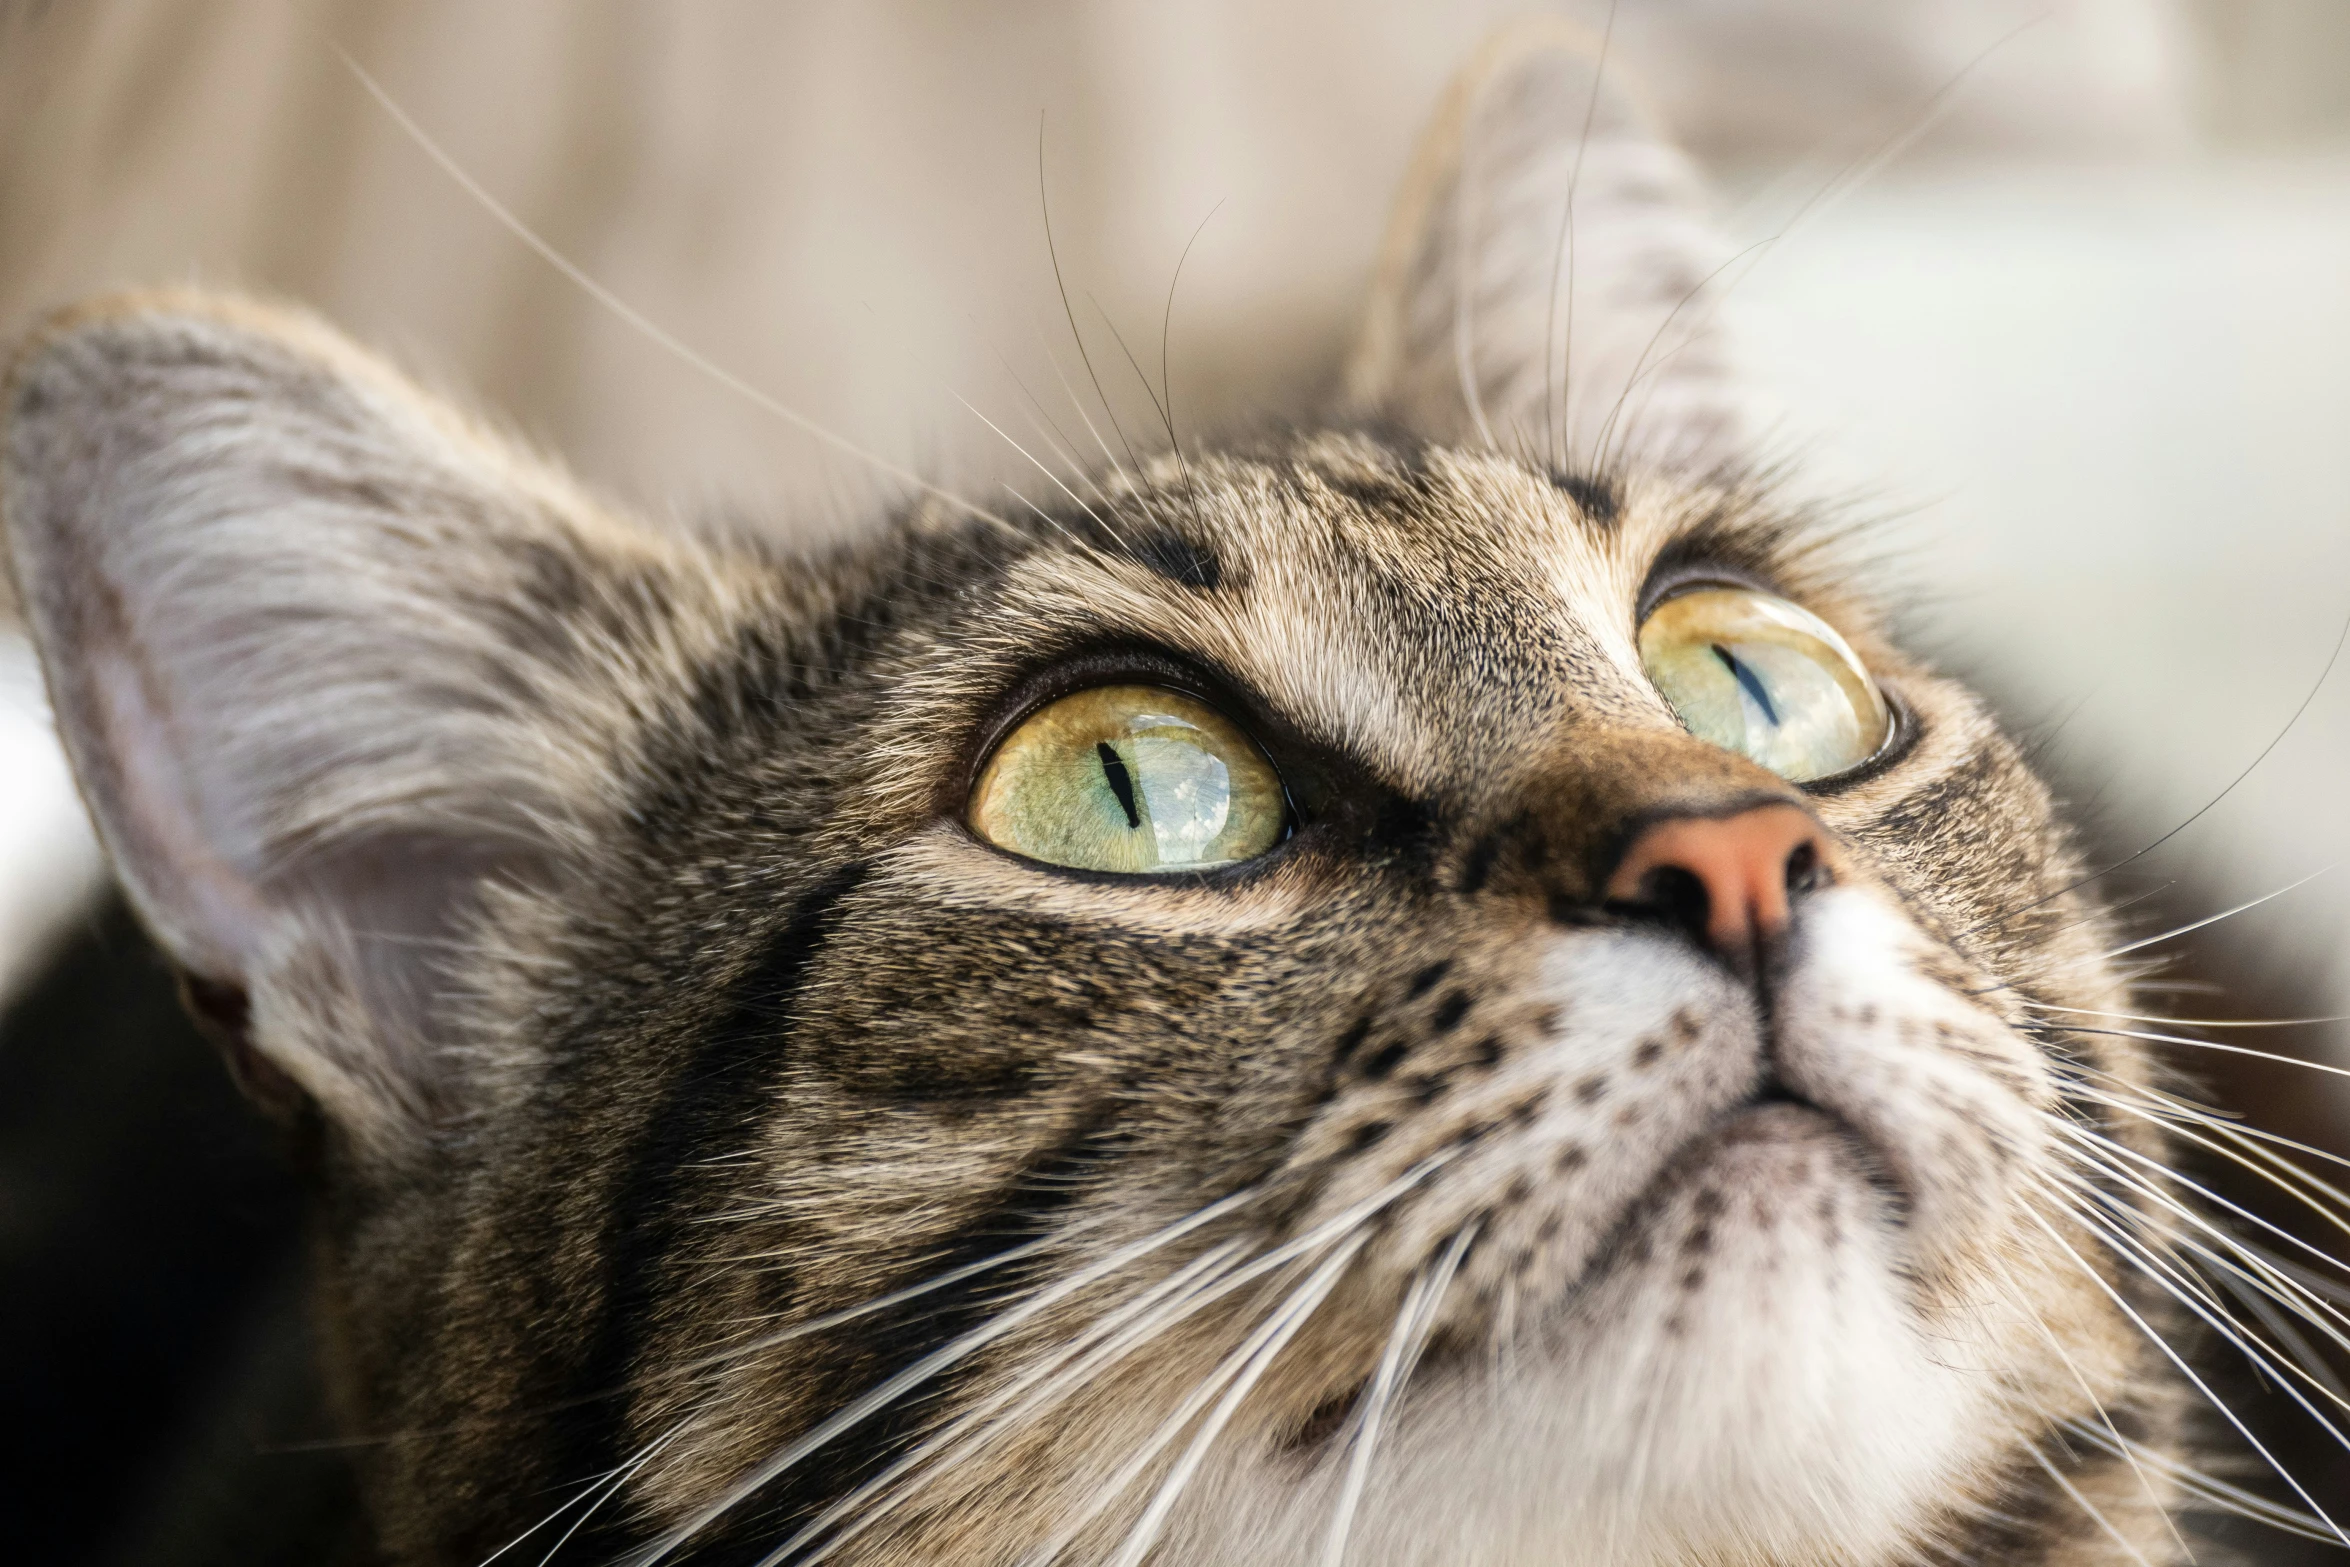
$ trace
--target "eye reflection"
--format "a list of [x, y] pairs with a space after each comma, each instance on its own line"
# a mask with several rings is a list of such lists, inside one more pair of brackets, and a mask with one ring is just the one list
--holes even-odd
[[1875, 755], [1891, 734], [1891, 715], [1882, 693], [1849, 645], [1827, 622], [1785, 599], [1749, 588], [1715, 587], [1683, 592], [1657, 605], [1639, 631], [1639, 646], [1646, 672], [1694, 735], [1749, 757], [1794, 782], [1812, 781], [1848, 770]]
[[1132, 873], [1209, 869], [1251, 858], [1279, 843], [1287, 820], [1281, 780], [1254, 741], [1215, 709], [1175, 691], [1147, 686], [1107, 686], [1084, 691], [1054, 702], [1027, 718], [997, 746], [973, 790], [967, 816], [973, 832], [995, 845], [1040, 861], [1079, 869]]

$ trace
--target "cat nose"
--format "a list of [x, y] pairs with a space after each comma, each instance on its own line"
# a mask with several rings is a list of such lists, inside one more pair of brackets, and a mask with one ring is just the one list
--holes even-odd
[[1750, 972], [1762, 948], [1786, 930], [1794, 895], [1832, 882], [1831, 852], [1823, 830], [1805, 810], [1791, 803], [1771, 802], [1716, 817], [1681, 815], [1650, 821], [1635, 834], [1605, 886], [1609, 905], [1667, 919], [1743, 972]]

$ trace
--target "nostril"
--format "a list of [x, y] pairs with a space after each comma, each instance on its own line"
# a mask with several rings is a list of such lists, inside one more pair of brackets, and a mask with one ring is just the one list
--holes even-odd
[[1833, 851], [1809, 812], [1790, 802], [1773, 801], [1719, 816], [1677, 815], [1650, 821], [1633, 837], [1605, 882], [1604, 901], [1613, 913], [1665, 922], [1685, 932], [1742, 971], [1789, 925], [1797, 898], [1834, 880]]
[[1640, 879], [1639, 896], [1628, 912], [1659, 920], [1703, 940], [1712, 916], [1712, 900], [1704, 880], [1692, 871], [1676, 864], [1652, 866]]

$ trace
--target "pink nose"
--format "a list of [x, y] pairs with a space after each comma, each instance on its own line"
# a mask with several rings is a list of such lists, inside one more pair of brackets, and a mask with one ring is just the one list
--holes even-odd
[[1795, 805], [1775, 802], [1721, 817], [1676, 816], [1649, 823], [1635, 836], [1606, 885], [1606, 897], [1610, 903], [1645, 906], [1675, 917], [1721, 956], [1743, 964], [1765, 942], [1785, 930], [1790, 918], [1791, 895], [1829, 879], [1829, 849], [1822, 831], [1810, 815]]

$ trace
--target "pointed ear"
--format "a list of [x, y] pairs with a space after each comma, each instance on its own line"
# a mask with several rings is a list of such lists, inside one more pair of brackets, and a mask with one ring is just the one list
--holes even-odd
[[203, 295], [106, 300], [51, 321], [17, 356], [0, 409], [0, 495], [15, 572], [66, 747], [103, 840], [134, 905], [215, 1020], [235, 1023], [248, 1063], [299, 1088], [360, 1146], [388, 1152], [464, 1112], [464, 1042], [451, 1036], [452, 960], [488, 887], [543, 879], [608, 813], [615, 748], [658, 673], [647, 650], [668, 643], [651, 620], [675, 610], [684, 546], [619, 524], [558, 475], [463, 420], [313, 320]]
[[1456, 78], [1420, 146], [1384, 243], [1366, 322], [1348, 370], [1347, 397], [1358, 415], [1383, 418], [1438, 442], [1495, 446], [1577, 469], [1624, 460], [1702, 463], [1726, 454], [1737, 427], [1707, 284], [1726, 254], [1705, 223], [1697, 179], [1687, 159], [1653, 134], [1623, 87], [1620, 64], [1601, 61], [1594, 39], [1561, 23], [1532, 23], [1505, 30]]

